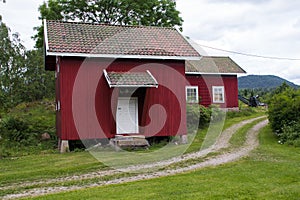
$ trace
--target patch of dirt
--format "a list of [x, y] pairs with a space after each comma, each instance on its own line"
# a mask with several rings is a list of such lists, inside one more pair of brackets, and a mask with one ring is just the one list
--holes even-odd
[[[260, 122], [254, 126], [247, 132], [246, 141], [241, 147], [214, 157], [210, 157], [204, 161], [184, 167], [176, 169], [155, 171], [153, 172], [146, 172], [138, 174], [134, 174], [129, 177], [118, 178], [107, 181], [101, 181], [94, 183], [81, 186], [71, 186], [35, 188], [21, 193], [7, 195], [2, 199], [12, 199], [31, 196], [38, 196], [48, 194], [81, 189], [105, 185], [129, 182], [172, 175], [197, 169], [209, 166], [215, 166], [234, 161], [242, 157], [246, 156], [259, 145], [257, 135], [260, 129], [268, 124], [268, 120]], [[127, 167], [119, 170], [111, 170], [95, 172], [80, 175], [76, 175], [62, 178], [44, 180], [44, 181], [29, 182], [25, 183], [12, 185], [0, 188], [0, 191], [9, 189], [33, 186], [43, 184], [64, 183], [62, 182], [69, 181], [84, 180], [98, 178], [118, 174], [124, 172], [133, 172], [144, 169], [148, 169], [166, 166], [184, 161], [200, 158], [212, 152], [216, 152], [224, 148], [229, 147], [229, 140], [236, 131], [243, 126], [263, 117], [258, 117], [235, 124], [224, 131], [222, 133], [214, 145], [206, 149], [167, 160], [154, 163]]]

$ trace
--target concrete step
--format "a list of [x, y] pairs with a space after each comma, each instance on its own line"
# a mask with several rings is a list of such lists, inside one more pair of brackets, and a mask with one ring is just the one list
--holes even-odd
[[146, 148], [150, 146], [149, 143], [145, 137], [146, 136], [140, 135], [125, 135], [127, 136], [120, 135], [116, 135], [114, 139], [113, 137], [110, 141], [113, 146], [122, 148], [123, 147], [129, 148], [142, 147], [146, 147]]

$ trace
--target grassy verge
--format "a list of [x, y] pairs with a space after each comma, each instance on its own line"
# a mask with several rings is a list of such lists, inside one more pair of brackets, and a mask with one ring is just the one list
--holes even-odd
[[[223, 126], [222, 129], [223, 130], [227, 129], [228, 128], [233, 125], [243, 121], [249, 119], [265, 115], [265, 111], [261, 110], [258, 110], [258, 112], [254, 112], [246, 116], [241, 115], [241, 116], [238, 115], [234, 117], [226, 117], [225, 120], [224, 124], [220, 124], [216, 123], [217, 124], [212, 124], [210, 125], [212, 126], [201, 129], [199, 129], [192, 142], [188, 149], [187, 149], [185, 153], [189, 153], [199, 151], [202, 146], [204, 140], [209, 128], [216, 129], [218, 129], [213, 127]], [[221, 123], [223, 122], [218, 122]]]
[[266, 113], [265, 111], [258, 108], [256, 111], [249, 115], [243, 116], [244, 115], [234, 117], [230, 117], [230, 115], [226, 117], [226, 120], [224, 124], [224, 130], [237, 123], [251, 118], [259, 117], [267, 114]]
[[136, 182], [107, 186], [64, 193], [34, 198], [32, 199], [87, 199], [91, 200], [95, 199], [299, 199], [300, 193], [299, 181], [300, 179], [300, 156], [300, 149], [284, 145], [277, 144], [277, 139], [272, 133], [269, 127], [265, 127], [260, 134], [260, 147], [252, 152], [250, 156], [239, 161], [215, 167], [208, 168], [178, 175]]
[[76, 152], [78, 153], [58, 154], [34, 155], [21, 157], [17, 158], [8, 158], [0, 160], [0, 186], [6, 185], [12, 183], [20, 183], [25, 181], [42, 180], [48, 178], [58, 178], [64, 176], [75, 174], [79, 174], [102, 169], [107, 168], [87, 152]]
[[256, 120], [251, 123], [247, 124], [242, 127], [231, 137], [229, 141], [230, 145], [230, 148], [236, 148], [241, 146], [246, 140], [246, 135], [247, 131], [251, 129], [253, 126], [262, 121], [266, 119], [267, 118], [261, 118], [257, 120]]

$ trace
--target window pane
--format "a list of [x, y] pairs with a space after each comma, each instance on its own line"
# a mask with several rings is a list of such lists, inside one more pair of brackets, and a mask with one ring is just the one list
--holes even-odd
[[213, 101], [217, 103], [223, 103], [224, 101], [224, 87], [222, 86], [218, 87], [214, 86], [213, 89]]
[[198, 88], [192, 87], [189, 88], [188, 86], [186, 89], [187, 102], [194, 103], [198, 102]]

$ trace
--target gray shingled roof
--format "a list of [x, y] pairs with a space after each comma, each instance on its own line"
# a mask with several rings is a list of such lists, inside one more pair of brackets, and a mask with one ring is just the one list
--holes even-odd
[[68, 22], [54, 21], [45, 21], [46, 55], [58, 55], [81, 56], [110, 57], [131, 57], [135, 58], [140, 57], [154, 57], [156, 58], [163, 57], [167, 59], [186, 59], [187, 57], [191, 58], [200, 58], [199, 54], [176, 29], [171, 28], [136, 26], [117, 26], [102, 24]]
[[157, 87], [158, 85], [157, 81], [155, 79], [149, 71], [143, 72], [116, 72], [110, 71], [112, 72], [106, 72], [108, 71], [104, 70], [104, 74], [107, 81], [110, 87]]
[[242, 68], [229, 57], [220, 57], [208, 56], [204, 56], [199, 60], [192, 60], [186, 61], [185, 68], [186, 73], [199, 73], [199, 74], [203, 73], [208, 74], [229, 74], [246, 73]]

